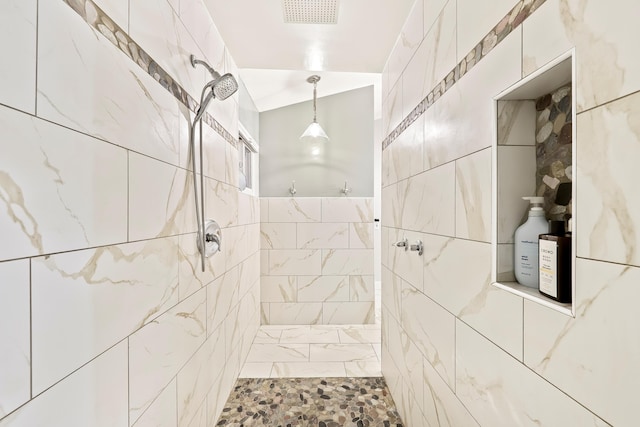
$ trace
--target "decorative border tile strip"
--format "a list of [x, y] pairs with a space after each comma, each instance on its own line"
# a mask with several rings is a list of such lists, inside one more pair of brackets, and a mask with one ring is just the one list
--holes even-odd
[[402, 121], [382, 142], [382, 150], [386, 149], [398, 137], [445, 93], [497, 46], [515, 29], [521, 24], [547, 0], [520, 0], [511, 10], [456, 66]]
[[[106, 37], [109, 41], [137, 64], [180, 102], [186, 106], [193, 112], [197, 111], [198, 103], [170, 75], [103, 11], [91, 0], [62, 0], [81, 16], [87, 23]], [[238, 139], [230, 133], [207, 112], [203, 117], [204, 121], [234, 147], [237, 147]]]

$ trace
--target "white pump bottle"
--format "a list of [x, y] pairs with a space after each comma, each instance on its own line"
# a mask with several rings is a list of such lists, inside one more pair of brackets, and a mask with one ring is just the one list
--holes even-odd
[[548, 233], [549, 227], [543, 209], [544, 197], [523, 197], [524, 200], [528, 200], [531, 206], [528, 215], [528, 220], [516, 229], [514, 239], [515, 246], [514, 251], [514, 270], [516, 279], [520, 284], [537, 289], [539, 280], [538, 271], [538, 261], [539, 235]]

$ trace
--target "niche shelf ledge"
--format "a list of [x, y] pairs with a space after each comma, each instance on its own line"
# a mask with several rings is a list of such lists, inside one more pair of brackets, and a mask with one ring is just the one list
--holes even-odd
[[522, 285], [516, 282], [494, 282], [494, 286], [495, 286], [509, 292], [517, 295], [525, 299], [535, 302], [569, 316], [573, 316], [572, 303], [563, 303], [557, 302], [542, 295], [535, 289]]

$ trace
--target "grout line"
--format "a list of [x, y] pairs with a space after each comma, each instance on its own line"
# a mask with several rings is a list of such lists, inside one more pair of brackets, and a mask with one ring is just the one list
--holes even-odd
[[33, 335], [33, 304], [32, 300], [33, 288], [32, 258], [29, 258], [29, 357], [30, 379], [30, 400], [33, 399]]
[[38, 74], [39, 70], [38, 66], [39, 62], [39, 12], [40, 12], [39, 7], [39, 1], [41, 0], [36, 0], [36, 29], [35, 52], [35, 56], [36, 60], [35, 67], [35, 89], [34, 98], [35, 96], [34, 105], [34, 115], [37, 116], [38, 102]]

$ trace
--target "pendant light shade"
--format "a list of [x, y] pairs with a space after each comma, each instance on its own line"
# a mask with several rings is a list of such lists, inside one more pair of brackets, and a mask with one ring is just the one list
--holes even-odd
[[300, 138], [300, 142], [307, 142], [311, 143], [318, 142], [328, 142], [329, 138], [325, 132], [322, 128], [317, 122], [317, 110], [316, 106], [317, 88], [317, 83], [320, 79], [320, 76], [316, 75], [312, 75], [306, 81], [314, 85], [313, 96], [313, 113], [314, 111], [313, 121], [307, 128]]

